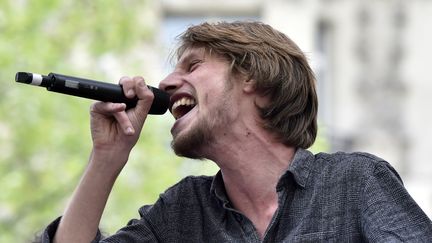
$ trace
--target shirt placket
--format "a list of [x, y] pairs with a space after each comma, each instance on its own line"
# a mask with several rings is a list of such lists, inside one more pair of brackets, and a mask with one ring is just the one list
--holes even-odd
[[247, 239], [247, 242], [253, 243], [255, 242], [260, 243], [261, 241], [255, 228], [252, 222], [245, 216], [240, 212], [236, 210], [230, 205], [229, 201], [225, 200], [223, 207], [230, 212], [230, 213], [235, 219], [238, 223], [238, 224], [241, 229], [245, 239]]
[[286, 214], [287, 213], [283, 211], [286, 210], [287, 203], [288, 205], [292, 200], [292, 196], [289, 195], [293, 195], [294, 191], [294, 185], [286, 185], [286, 182], [279, 185], [277, 186], [278, 202], [278, 207], [274, 215], [273, 216], [271, 221], [264, 235], [263, 241], [261, 242], [265, 243], [266, 242], [271, 243], [275, 242], [276, 239], [277, 241], [278, 232], [274, 232], [275, 227], [278, 223], [280, 219], [282, 214]]

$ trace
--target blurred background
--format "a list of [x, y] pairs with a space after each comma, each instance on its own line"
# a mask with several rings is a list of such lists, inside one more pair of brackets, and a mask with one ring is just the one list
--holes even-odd
[[[429, 26], [432, 21], [432, 0], [239, 0], [175, 0], [96, 0], [92, 1], [54, 0], [0, 0], [0, 242], [27, 242], [50, 222], [61, 214], [87, 163], [91, 147], [89, 128], [89, 107], [92, 101], [48, 92], [42, 88], [14, 83], [15, 72], [24, 71], [46, 74], [53, 72], [116, 83], [122, 75], [143, 75], [150, 85], [156, 86], [171, 69], [173, 64], [169, 57], [175, 47], [176, 37], [192, 24], [208, 21], [259, 20], [269, 24], [285, 33], [298, 44], [308, 57], [318, 79], [320, 134], [313, 152], [366, 151], [388, 160], [399, 172], [408, 190], [428, 215], [432, 217], [432, 167], [430, 155], [432, 87], [429, 59], [432, 53], [432, 31]], [[193, 174], [213, 174], [217, 170], [211, 162], [193, 161], [175, 156], [169, 146], [171, 138], [169, 130], [174, 119], [168, 114], [149, 117], [141, 138], [124, 170], [117, 181], [101, 223], [101, 229], [110, 234], [126, 224], [129, 219], [139, 217], [137, 211], [140, 206], [154, 202], [159, 193], [185, 176]]]

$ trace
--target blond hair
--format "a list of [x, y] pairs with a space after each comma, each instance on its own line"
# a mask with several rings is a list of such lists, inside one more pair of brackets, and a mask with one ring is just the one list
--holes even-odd
[[205, 23], [190, 27], [180, 36], [180, 45], [176, 52], [179, 58], [186, 49], [193, 47], [203, 47], [208, 51], [225, 57], [231, 64], [232, 73], [245, 75], [255, 81], [255, 88], [260, 95], [269, 97], [270, 102], [266, 107], [258, 107], [265, 128], [275, 134], [280, 141], [289, 146], [308, 148], [314, 143], [317, 133], [317, 114], [318, 104], [315, 83], [315, 78], [305, 56], [298, 46], [284, 34], [261, 22], [221, 22], [216, 24]]

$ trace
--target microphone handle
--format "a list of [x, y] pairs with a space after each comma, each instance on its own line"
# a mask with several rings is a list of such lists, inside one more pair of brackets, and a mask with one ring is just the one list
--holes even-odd
[[[50, 91], [96, 100], [107, 102], [120, 103], [125, 103], [128, 109], [135, 107], [138, 101], [137, 96], [131, 99], [126, 97], [123, 92], [122, 86], [120, 85], [71, 76], [54, 73], [48, 73], [47, 79], [43, 78], [43, 84], [49, 92]], [[151, 107], [148, 114], [164, 114], [169, 106], [169, 95], [165, 92], [151, 86], [148, 86], [154, 94], [154, 99]]]

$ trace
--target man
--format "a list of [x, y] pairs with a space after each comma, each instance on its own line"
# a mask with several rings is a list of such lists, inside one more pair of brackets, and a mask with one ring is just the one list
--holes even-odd
[[[187, 177], [169, 189], [152, 205], [143, 206], [140, 210], [141, 218], [133, 220], [104, 242], [337, 242], [432, 242], [432, 223], [405, 190], [398, 175], [387, 162], [366, 153], [312, 154], [305, 150], [314, 143], [317, 131], [317, 101], [314, 76], [302, 52], [289, 38], [267, 25], [256, 22], [236, 22], [232, 23], [204, 24], [191, 27], [182, 35], [178, 55], [178, 62], [173, 72], [160, 83], [160, 88], [168, 92], [171, 98], [170, 110], [176, 120], [171, 130], [173, 138], [172, 146], [176, 154], [192, 158], [206, 158], [215, 162], [221, 171], [213, 177]], [[141, 77], [120, 79], [126, 96], [140, 98], [136, 108], [125, 111], [125, 105], [97, 102], [91, 107], [91, 125], [93, 148], [88, 166], [63, 216], [52, 223], [45, 231], [43, 240], [47, 242], [86, 242], [102, 240], [97, 228], [107, 199], [115, 180], [126, 163], [130, 152], [138, 139], [153, 97]]]

